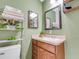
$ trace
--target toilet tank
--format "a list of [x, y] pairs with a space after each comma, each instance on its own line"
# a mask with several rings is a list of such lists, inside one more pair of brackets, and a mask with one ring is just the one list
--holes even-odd
[[0, 48], [0, 59], [20, 59], [20, 52], [21, 46], [19, 45], [11, 45], [13, 46], [1, 47]]

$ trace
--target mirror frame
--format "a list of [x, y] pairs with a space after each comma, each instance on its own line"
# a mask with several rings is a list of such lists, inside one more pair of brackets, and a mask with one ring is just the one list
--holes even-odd
[[[35, 29], [37, 29], [38, 28], [38, 13], [37, 13], [33, 11], [29, 10], [28, 13], [28, 28]], [[37, 15], [37, 17], [34, 18], [36, 19], [31, 19], [30, 17], [31, 13], [33, 13]]]
[[[59, 5], [51, 9], [50, 9], [45, 12], [44, 16], [45, 18], [44, 19], [45, 19], [45, 30], [58, 30], [62, 28], [62, 21], [61, 20], [62, 17], [61, 17], [61, 5]], [[56, 8], [60, 8], [58, 9], [58, 14], [55, 15], [57, 17], [57, 15], [59, 14], [59, 16], [58, 17], [59, 19], [56, 18], [56, 22], [55, 23], [58, 22], [58, 24], [56, 24], [57, 25], [57, 27], [53, 26], [53, 23], [49, 25], [52, 25], [52, 27], [50, 26], [49, 28], [46, 28], [46, 27], [48, 24], [46, 24], [47, 22], [46, 22], [46, 19], [47, 17], [46, 17], [46, 13], [47, 13], [52, 10], [56, 9]], [[55, 13], [56, 13], [56, 10]], [[51, 21], [51, 20], [50, 21]], [[51, 22], [50, 23], [51, 23]]]

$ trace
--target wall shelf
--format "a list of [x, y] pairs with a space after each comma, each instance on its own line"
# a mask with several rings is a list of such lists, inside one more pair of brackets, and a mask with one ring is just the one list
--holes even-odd
[[17, 31], [17, 30], [5, 29], [0, 29], [0, 31]]
[[74, 7], [70, 9], [64, 9], [64, 13], [68, 13], [74, 11], [79, 10], [79, 6], [75, 6], [77, 7]]
[[[21, 59], [22, 54], [21, 56], [22, 49], [22, 45], [23, 35], [23, 24], [24, 18], [24, 14], [25, 13], [21, 12], [22, 11], [13, 7], [7, 6], [5, 6], [5, 9], [0, 9], [0, 35], [1, 33], [0, 40], [0, 47], [6, 47], [12, 45], [17, 45], [17, 44], [21, 45], [20, 49], [20, 53], [18, 54], [18, 58]], [[19, 13], [19, 11], [20, 11], [20, 12]], [[19, 57], [19, 55], [20, 55], [20, 56]], [[3, 58], [3, 57], [2, 56], [2, 58]]]
[[18, 32], [22, 30], [23, 29], [14, 29], [16, 30], [10, 29], [0, 29], [0, 31], [7, 31]]
[[21, 41], [23, 39], [17, 39], [15, 40], [0, 40], [0, 44], [1, 43], [13, 42]]

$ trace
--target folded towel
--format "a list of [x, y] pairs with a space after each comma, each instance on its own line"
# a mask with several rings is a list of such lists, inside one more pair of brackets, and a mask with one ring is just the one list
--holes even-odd
[[13, 15], [7, 13], [6, 15], [6, 13], [2, 13], [2, 16], [7, 19], [15, 19], [16, 20], [21, 19], [19, 21], [23, 20], [24, 18], [19, 16]]
[[5, 6], [5, 8], [2, 14], [3, 17], [6, 18], [11, 19], [24, 20], [24, 15], [21, 10], [8, 6]]

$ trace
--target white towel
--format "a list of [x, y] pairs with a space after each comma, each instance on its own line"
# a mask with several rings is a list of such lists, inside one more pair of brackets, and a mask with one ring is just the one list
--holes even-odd
[[24, 20], [24, 15], [21, 10], [14, 8], [10, 6], [5, 6], [5, 8], [2, 14], [3, 17], [6, 18], [11, 19]]
[[6, 13], [2, 13], [2, 16], [7, 19], [12, 19], [19, 20], [20, 21], [24, 19], [23, 17], [19, 17], [18, 15], [16, 16], [12, 14], [13, 15]]

